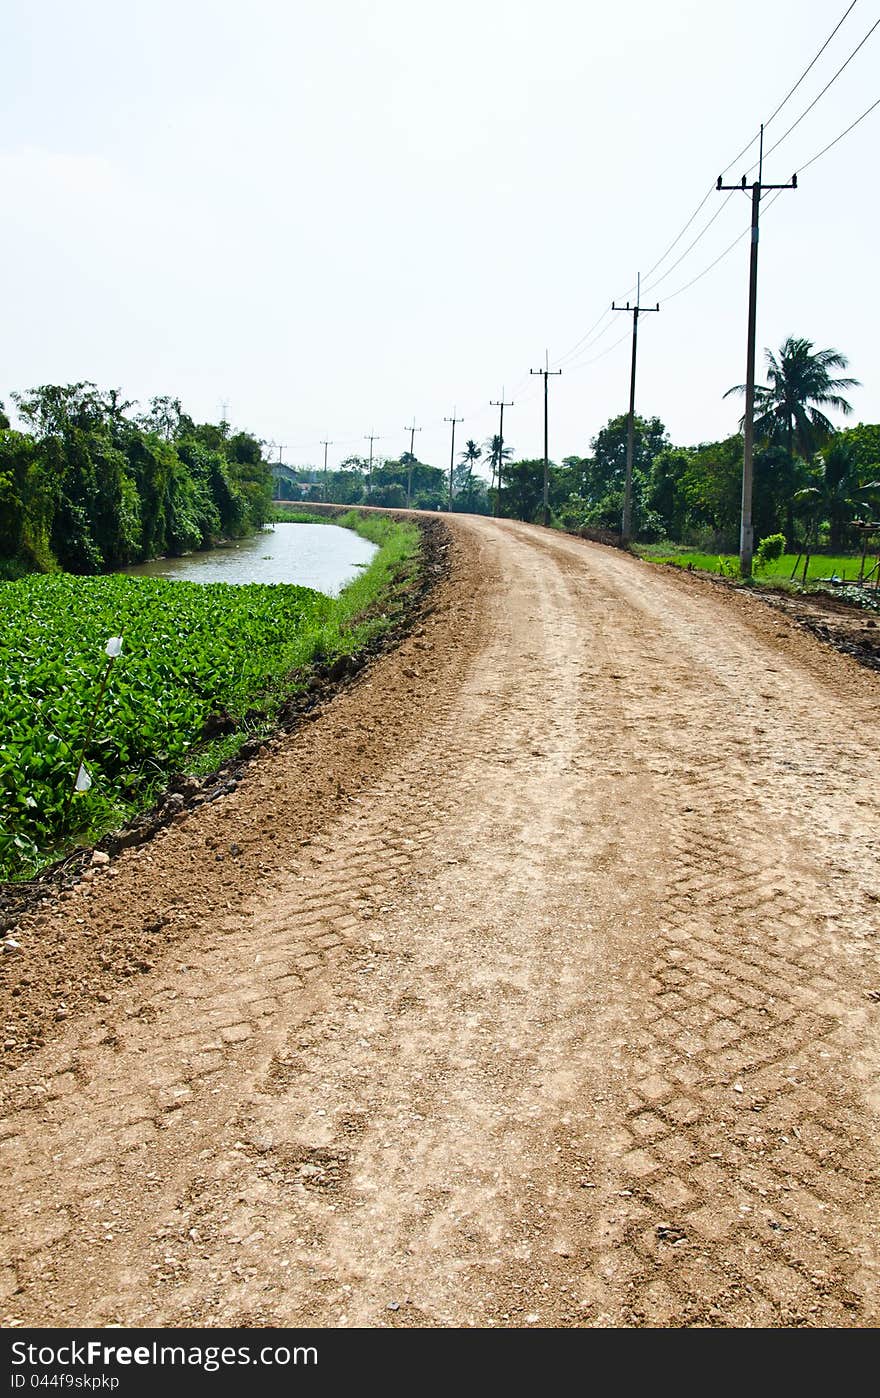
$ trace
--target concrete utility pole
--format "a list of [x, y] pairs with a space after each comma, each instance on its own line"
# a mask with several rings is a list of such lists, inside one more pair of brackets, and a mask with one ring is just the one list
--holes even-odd
[[324, 466], [323, 495], [324, 503], [327, 503], [328, 456], [328, 447], [334, 443], [330, 441], [322, 439], [321, 443], [324, 447]]
[[659, 302], [653, 307], [643, 307], [639, 306], [640, 294], [640, 273], [637, 277], [636, 304], [631, 307], [628, 301], [624, 307], [618, 307], [612, 302], [612, 310], [629, 312], [633, 315], [629, 413], [628, 418], [625, 488], [621, 536], [623, 544], [629, 544], [632, 536], [632, 495], [634, 448], [635, 391], [636, 377], [638, 319], [640, 312], [659, 312]]
[[278, 464], [282, 465], [282, 451], [288, 444], [280, 444], [273, 441], [267, 444], [270, 450], [277, 449], [278, 453]]
[[543, 480], [543, 523], [545, 527], [549, 526], [550, 519], [549, 502], [549, 467], [548, 444], [548, 376], [561, 375], [563, 370], [549, 371], [549, 352], [545, 350], [545, 368], [536, 370], [530, 370], [530, 375], [543, 375], [544, 379], [544, 457]]
[[411, 508], [412, 482], [412, 478], [414, 454], [414, 439], [415, 433], [422, 430], [421, 427], [417, 427], [414, 418], [411, 427], [404, 429], [409, 431], [411, 436], [410, 453], [410, 459], [408, 473], [407, 496], [406, 502], [407, 508]]
[[[756, 316], [760, 197], [763, 191], [797, 189], [797, 176], [793, 175], [789, 183], [782, 185], [762, 184], [763, 152], [763, 134], [764, 128], [762, 123], [760, 132], [758, 179], [751, 185], [752, 203], [747, 353], [746, 396], [743, 428], [744, 434], [740, 551], [740, 573], [743, 578], [751, 578], [754, 543], [752, 519], [755, 374]], [[747, 189], [746, 175], [742, 176], [740, 185], [725, 186], [719, 174], [716, 188], [720, 191]]]
[[502, 400], [490, 400], [490, 406], [499, 406], [500, 411], [499, 432], [498, 436], [499, 444], [497, 486], [494, 513], [495, 517], [500, 517], [501, 483], [501, 470], [503, 459], [503, 429], [504, 407], [514, 405], [513, 401], [505, 402], [503, 398], [504, 389], [502, 389]]
[[451, 423], [451, 449], [449, 479], [448, 506], [448, 512], [452, 514], [453, 490], [453, 476], [454, 460], [455, 438], [455, 430], [456, 424], [464, 421], [464, 417], [460, 419], [455, 416], [455, 408], [452, 417], [445, 417], [443, 421]]
[[365, 434], [365, 440], [369, 440], [370, 449], [367, 488], [367, 495], [369, 496], [371, 492], [373, 457], [373, 445], [376, 440], [382, 440], [378, 434], [373, 433], [369, 434]]

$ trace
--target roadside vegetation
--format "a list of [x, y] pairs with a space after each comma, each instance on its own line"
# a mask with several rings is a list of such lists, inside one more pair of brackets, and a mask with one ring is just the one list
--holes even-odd
[[[803, 583], [806, 563], [806, 583], [834, 580], [838, 583], [854, 583], [858, 578], [860, 567], [860, 556], [822, 553], [796, 554], [785, 552], [775, 559], [756, 562], [754, 569], [755, 579], [761, 582], [782, 582]], [[667, 564], [689, 570], [703, 571], [733, 577], [739, 577], [739, 555], [732, 553], [714, 554], [690, 549], [685, 546], [662, 543], [651, 545], [634, 545], [634, 552], [652, 562]], [[866, 571], [873, 566], [875, 560], [869, 556], [866, 565]]]
[[[789, 337], [777, 351], [765, 350], [766, 383], [757, 387], [753, 515], [758, 552], [763, 539], [783, 535], [782, 555], [765, 562], [759, 577], [783, 581], [791, 576], [797, 556], [811, 554], [806, 583], [845, 573], [848, 581], [858, 575], [864, 524], [880, 521], [880, 423], [836, 429], [827, 413], [850, 414], [846, 395], [857, 381], [838, 374], [847, 368], [846, 358], [836, 350], [817, 349], [805, 338]], [[661, 561], [737, 575], [744, 441], [740, 430], [721, 440], [682, 445], [673, 442], [661, 417], [636, 417], [634, 422], [633, 519], [638, 552]], [[553, 524], [560, 529], [611, 539], [620, 532], [626, 469], [628, 416], [613, 416], [592, 438], [586, 451], [549, 464], [549, 499]], [[495, 438], [483, 447], [468, 442], [455, 483], [454, 508], [467, 508], [464, 480], [476, 467], [490, 470], [489, 506], [505, 517], [540, 523], [542, 515], [544, 459], [517, 459], [511, 446]], [[869, 535], [868, 570], [875, 564], [880, 541], [880, 528]]]
[[[293, 585], [204, 584], [124, 576], [76, 577], [69, 574], [34, 574], [0, 585], [0, 628], [4, 637], [0, 673], [0, 878], [26, 877], [74, 845], [95, 840], [153, 802], [175, 772], [204, 774], [233, 756], [246, 741], [270, 732], [282, 704], [304, 688], [314, 665], [358, 652], [395, 622], [405, 603], [403, 592], [416, 569], [420, 535], [416, 525], [377, 516], [362, 518], [354, 512], [334, 521], [357, 531], [380, 547], [372, 562], [336, 599]], [[110, 676], [90, 741], [86, 742], [102, 676], [109, 667]], [[108, 666], [105, 646], [109, 638], [122, 636], [122, 654]], [[73, 795], [81, 760], [88, 788]]]
[[101, 391], [92, 383], [47, 385], [11, 395], [26, 431], [14, 430], [0, 402], [0, 579], [60, 569], [77, 574], [95, 574], [152, 558], [209, 548], [222, 539], [240, 538], [262, 526], [271, 510], [271, 471], [263, 456], [263, 444], [249, 432], [233, 431], [227, 422], [197, 424], [184, 412], [178, 400], [157, 396], [141, 414], [117, 390]]

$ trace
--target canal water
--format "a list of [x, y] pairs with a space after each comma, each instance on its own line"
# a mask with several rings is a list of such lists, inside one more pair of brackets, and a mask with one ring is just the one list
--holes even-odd
[[156, 560], [124, 569], [126, 575], [157, 577], [198, 582], [257, 583], [294, 583], [334, 596], [369, 564], [378, 550], [376, 546], [348, 529], [329, 524], [276, 523], [250, 538], [231, 542], [206, 552]]

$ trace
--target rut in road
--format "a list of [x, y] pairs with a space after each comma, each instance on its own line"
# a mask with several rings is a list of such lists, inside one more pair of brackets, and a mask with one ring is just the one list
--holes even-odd
[[[127, 918], [127, 893], [152, 874], [156, 908], [186, 913], [186, 882], [205, 890], [211, 911], [151, 974], [119, 993], [118, 1003], [59, 1026], [56, 1039], [11, 1074], [0, 1150], [6, 1175], [3, 1289], [7, 1323], [329, 1325], [875, 1324], [878, 1318], [877, 1087], [878, 888], [872, 803], [877, 783], [878, 680], [826, 651], [759, 604], [533, 527], [458, 519], [451, 590], [419, 639], [381, 662], [318, 721], [347, 744], [365, 722], [364, 748], [388, 742], [381, 765], [303, 843], [283, 824], [315, 732], [281, 741], [232, 798], [163, 835], [146, 861], [123, 855], [118, 873], [56, 915], [69, 933]], [[266, 841], [270, 825], [278, 860], [252, 886], [232, 884], [214, 862], [220, 836]]]

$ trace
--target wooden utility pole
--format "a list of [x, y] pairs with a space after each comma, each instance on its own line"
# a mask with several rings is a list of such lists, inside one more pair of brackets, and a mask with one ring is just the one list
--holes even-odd
[[410, 453], [410, 459], [408, 471], [407, 496], [406, 501], [407, 508], [411, 508], [412, 483], [412, 479], [414, 455], [414, 439], [415, 433], [422, 430], [421, 427], [417, 427], [414, 418], [412, 425], [407, 429], [410, 433], [411, 438]]
[[549, 371], [549, 352], [545, 350], [545, 368], [536, 370], [530, 370], [530, 375], [543, 375], [544, 381], [544, 455], [543, 478], [543, 525], [548, 528], [550, 522], [549, 499], [549, 467], [548, 444], [548, 377], [561, 374], [563, 370]]
[[445, 417], [443, 421], [451, 423], [451, 450], [449, 476], [448, 507], [448, 512], [452, 514], [453, 492], [453, 480], [455, 437], [455, 430], [456, 424], [464, 421], [464, 417], [460, 419], [455, 416], [455, 408], [452, 417]]
[[330, 441], [322, 439], [321, 443], [324, 447], [324, 460], [323, 483], [323, 497], [324, 503], [327, 503], [328, 458], [328, 447], [334, 443]]
[[[744, 446], [742, 489], [740, 551], [740, 573], [743, 578], [751, 577], [754, 546], [754, 533], [752, 523], [755, 373], [757, 281], [760, 201], [762, 191], [797, 189], [797, 176], [793, 175], [789, 183], [782, 185], [762, 184], [763, 150], [763, 123], [760, 130], [758, 178], [751, 186], [752, 203], [746, 381], [746, 396], [743, 426]], [[740, 185], [725, 186], [719, 174], [716, 188], [720, 191], [747, 189], [746, 175], [742, 176]]]
[[659, 302], [653, 307], [643, 307], [639, 306], [640, 294], [640, 273], [637, 277], [637, 292], [635, 305], [631, 307], [628, 301], [624, 307], [618, 307], [612, 302], [612, 310], [629, 312], [633, 315], [629, 413], [628, 417], [626, 471], [621, 536], [622, 542], [626, 545], [630, 543], [632, 535], [632, 495], [634, 452], [634, 430], [638, 319], [640, 312], [659, 312]]
[[504, 407], [514, 405], [513, 401], [505, 402], [503, 398], [504, 389], [502, 389], [502, 400], [490, 400], [490, 406], [498, 406], [500, 410], [499, 432], [498, 439], [499, 443], [497, 469], [497, 486], [494, 513], [495, 517], [500, 517], [501, 485], [501, 470], [503, 462], [503, 429]]

